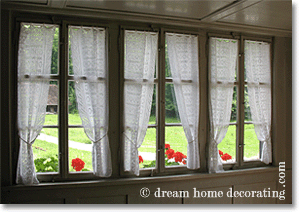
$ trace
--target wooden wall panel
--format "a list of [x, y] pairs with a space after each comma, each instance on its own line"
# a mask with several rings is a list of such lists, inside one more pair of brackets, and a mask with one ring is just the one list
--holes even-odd
[[152, 194], [148, 197], [146, 198], [142, 197], [139, 195], [135, 195], [133, 194], [128, 196], [128, 204], [182, 204], [183, 202], [182, 198], [177, 198], [159, 197], [161, 198], [156, 197]]
[[41, 199], [29, 200], [30, 201], [26, 200], [16, 200], [9, 203], [13, 204], [65, 204], [65, 199], [49, 199], [43, 198], [45, 199]]
[[[231, 187], [217, 187], [219, 188], [215, 188], [197, 189], [196, 187], [196, 191], [200, 192], [198, 193], [194, 193], [194, 188], [192, 191], [192, 195], [190, 191], [190, 198], [184, 198], [184, 204], [232, 204], [232, 198], [228, 197], [227, 198], [227, 193]], [[213, 193], [214, 197], [212, 197], [212, 193], [210, 197], [205, 197], [206, 194], [207, 196], [209, 191], [213, 191], [217, 192], [217, 194]], [[222, 198], [220, 192], [222, 192]], [[217, 195], [217, 197], [214, 196]], [[200, 198], [198, 197], [201, 196]]]
[[[276, 187], [277, 182], [274, 181], [272, 182], [263, 183], [255, 184], [239, 185], [233, 187], [235, 188], [232, 190], [232, 194], [233, 196], [235, 191], [239, 192], [244, 191], [243, 197], [234, 197], [233, 199], [233, 203], [236, 204], [275, 204], [277, 199], [278, 198], [272, 198], [272, 191], [277, 191], [277, 185]], [[252, 197], [252, 192], [250, 195], [249, 192], [254, 191], [262, 191], [262, 193], [265, 189], [265, 194], [268, 195], [268, 192], [266, 191], [271, 191], [270, 192], [271, 197], [265, 197], [261, 198], [257, 197], [256, 196]], [[247, 197], [244, 195], [246, 195], [246, 191], [249, 191]], [[265, 196], [264, 193], [263, 196]]]
[[78, 198], [77, 201], [78, 204], [125, 204], [127, 203], [126, 198], [127, 200], [126, 196], [104, 196], [100, 197], [84, 198]]

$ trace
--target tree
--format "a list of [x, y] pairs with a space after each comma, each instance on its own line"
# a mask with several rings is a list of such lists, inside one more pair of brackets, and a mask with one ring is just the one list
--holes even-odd
[[[51, 74], [58, 74], [59, 66], [58, 68], [59, 62], [58, 64], [59, 58], [58, 59], [59, 51], [59, 28], [56, 28], [53, 40], [52, 54], [51, 63]], [[77, 107], [77, 103], [76, 99], [74, 82], [72, 81], [70, 82], [69, 83], [68, 89], [69, 91], [69, 102], [70, 100], [69, 113], [75, 114], [73, 113], [78, 113]], [[71, 49], [69, 52], [69, 74], [72, 75], [73, 73], [73, 65], [71, 57]], [[50, 84], [58, 84], [57, 81], [50, 81]], [[69, 48], [71, 44], [69, 42]]]

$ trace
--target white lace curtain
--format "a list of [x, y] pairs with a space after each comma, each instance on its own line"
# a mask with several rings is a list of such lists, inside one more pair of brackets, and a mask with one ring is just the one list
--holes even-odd
[[170, 69], [173, 80], [175, 95], [177, 102], [179, 114], [183, 127], [188, 143], [187, 148], [187, 168], [192, 169], [198, 169], [200, 166], [198, 137], [199, 117], [199, 79], [198, 56], [198, 36], [180, 34], [166, 33], [167, 48], [169, 57]]
[[231, 112], [233, 92], [234, 82], [236, 70], [237, 58], [238, 43], [236, 40], [217, 38], [210, 38], [209, 43], [210, 54], [209, 61], [210, 85], [210, 104], [209, 108], [210, 122], [210, 135], [209, 150], [208, 165], [209, 173], [215, 173], [223, 171], [223, 168], [220, 156], [218, 152], [218, 146], [224, 138], [226, 134], [229, 125]]
[[27, 23], [21, 23], [19, 42], [18, 59], [18, 128], [20, 140], [20, 146], [17, 170], [17, 176], [16, 180], [17, 184], [34, 184], [38, 183], [36, 175], [33, 157], [32, 145], [42, 129], [45, 119], [46, 110], [49, 86], [49, 78], [51, 71], [51, 60], [53, 40], [56, 26], [52, 25]]
[[245, 40], [245, 71], [247, 79], [248, 89], [248, 93], [250, 109], [255, 130], [258, 140], [263, 143], [261, 161], [267, 164], [272, 163], [271, 136], [271, 80], [270, 57], [270, 44], [264, 42], [260, 42]]
[[79, 112], [86, 135], [93, 142], [92, 153], [92, 158], [93, 172], [96, 176], [105, 177], [111, 176], [112, 170], [110, 150], [108, 136], [108, 100], [107, 79], [106, 50], [106, 31], [102, 28], [74, 26], [69, 26], [71, 51], [75, 83], [76, 98], [77, 100]]
[[124, 85], [124, 130], [123, 134], [124, 146], [124, 170], [132, 173], [138, 176], [139, 174], [139, 166], [138, 149], [142, 144], [147, 130], [150, 114], [154, 84], [154, 76], [156, 63], [158, 34], [154, 32], [149, 32], [133, 31], [125, 30], [125, 65], [124, 76], [125, 80]]

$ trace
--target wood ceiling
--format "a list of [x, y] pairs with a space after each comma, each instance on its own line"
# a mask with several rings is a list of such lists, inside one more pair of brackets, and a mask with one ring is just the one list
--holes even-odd
[[16, 0], [15, 3], [27, 5], [44, 5], [45, 7], [54, 8], [90, 9], [96, 11], [115, 11], [124, 12], [132, 14], [138, 14], [138, 13], [168, 17], [189, 19], [204, 22], [220, 23], [241, 25], [244, 26], [255, 26], [281, 30], [292, 31], [292, 1], [290, 0], [275, 1], [265, 0], [239, 0], [235, 1], [231, 0], [224, 1], [182, 0], [172, 0], [174, 1], [164, 0], [153, 1], [147, 0], [125, 0], [121, 1], [105, 0], [38, 0]]

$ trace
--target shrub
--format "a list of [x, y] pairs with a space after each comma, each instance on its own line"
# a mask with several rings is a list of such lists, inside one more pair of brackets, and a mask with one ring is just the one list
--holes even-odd
[[36, 168], [36, 172], [58, 172], [58, 155], [46, 158], [38, 158], [34, 160], [35, 168]]

